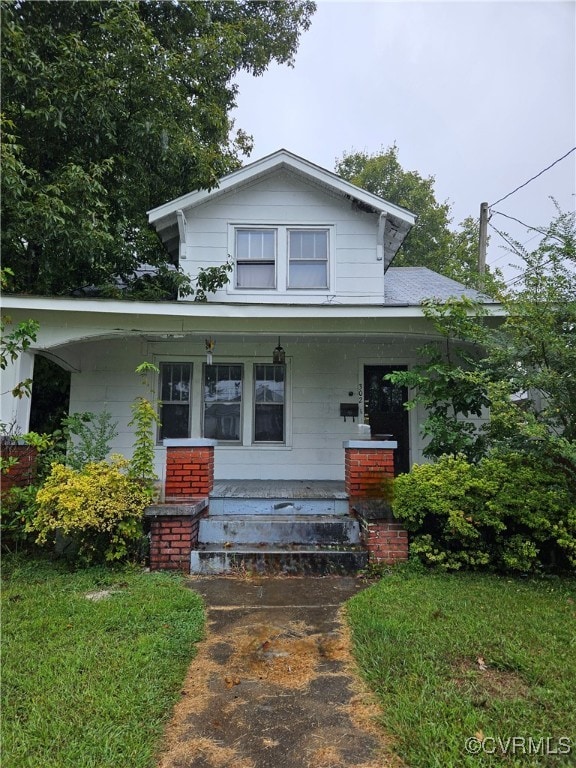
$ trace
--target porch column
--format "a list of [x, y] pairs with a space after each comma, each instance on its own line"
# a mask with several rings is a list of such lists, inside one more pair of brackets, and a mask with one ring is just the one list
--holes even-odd
[[162, 441], [167, 449], [166, 462], [165, 495], [166, 501], [203, 496], [208, 496], [214, 486], [214, 448], [217, 444], [216, 440], [197, 438], [177, 439], [173, 438]]
[[394, 519], [391, 504], [391, 486], [394, 476], [394, 451], [397, 447], [397, 441], [354, 440], [344, 442], [345, 456], [345, 488], [349, 498], [350, 511], [360, 519], [363, 542], [369, 552], [371, 561], [391, 564], [407, 560], [408, 554], [408, 535], [400, 523]]
[[38, 452], [35, 447], [20, 442], [12, 443], [1, 443], [1, 454], [3, 459], [7, 460], [14, 459], [16, 463], [14, 464], [2, 474], [0, 495], [8, 492], [11, 488], [16, 486], [22, 488], [33, 484], [36, 477], [37, 467], [37, 458]]
[[31, 402], [31, 396], [15, 397], [11, 391], [20, 383], [32, 378], [34, 366], [34, 352], [26, 351], [20, 353], [16, 360], [8, 362], [6, 369], [2, 373], [2, 388], [0, 412], [0, 420], [5, 424], [12, 427], [18, 433], [26, 433], [29, 429], [29, 425]]
[[150, 570], [178, 570], [189, 574], [190, 566], [190, 552], [197, 546], [200, 519], [207, 513], [208, 500], [204, 498], [191, 503], [181, 504], [158, 504], [149, 506], [144, 513], [150, 522]]
[[150, 521], [150, 566], [152, 570], [164, 569], [190, 572], [190, 551], [197, 547], [200, 519], [208, 513], [208, 496], [214, 485], [214, 447], [218, 444], [215, 440], [196, 438], [186, 439], [166, 439], [162, 442], [166, 448], [166, 473], [164, 493], [164, 503], [151, 505], [146, 510], [145, 515]]

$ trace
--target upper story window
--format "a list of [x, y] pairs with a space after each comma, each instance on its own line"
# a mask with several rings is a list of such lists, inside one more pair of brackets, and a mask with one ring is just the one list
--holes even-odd
[[288, 253], [289, 259], [288, 282], [288, 288], [303, 289], [328, 288], [328, 230], [288, 230]]
[[236, 288], [247, 288], [272, 289], [276, 287], [276, 229], [236, 229]]
[[332, 267], [334, 243], [333, 226], [297, 226], [285, 225], [263, 226], [246, 226], [229, 224], [229, 247], [234, 247], [235, 276], [230, 288], [232, 292], [257, 290], [262, 292], [311, 291], [328, 292], [333, 281]]

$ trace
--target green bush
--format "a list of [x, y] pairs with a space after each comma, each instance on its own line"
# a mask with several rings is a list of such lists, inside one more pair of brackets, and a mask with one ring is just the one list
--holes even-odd
[[110, 561], [124, 559], [135, 553], [142, 537], [142, 521], [144, 509], [149, 502], [149, 494], [142, 484], [126, 475], [130, 463], [121, 456], [113, 456], [110, 463], [104, 461], [87, 463], [80, 471], [55, 462], [50, 474], [36, 495], [37, 511], [28, 528], [37, 532], [37, 544], [43, 544], [62, 536], [74, 544], [73, 549], [84, 562]]
[[569, 477], [562, 466], [540, 457], [519, 453], [508, 453], [486, 457], [476, 464], [469, 463], [464, 456], [443, 456], [434, 464], [414, 466], [410, 473], [396, 477], [394, 488], [394, 514], [412, 534], [411, 553], [425, 564], [447, 570], [489, 568], [505, 571], [531, 571], [543, 566], [560, 568], [576, 565], [576, 497]]
[[36, 495], [38, 488], [35, 484], [24, 487], [15, 486], [3, 492], [0, 514], [0, 526], [2, 550], [14, 552], [29, 548], [33, 543], [33, 537], [29, 529], [30, 523], [36, 513]]

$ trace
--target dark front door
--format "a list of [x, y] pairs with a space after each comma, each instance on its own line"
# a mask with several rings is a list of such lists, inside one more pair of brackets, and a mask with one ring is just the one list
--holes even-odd
[[397, 441], [399, 447], [395, 452], [395, 470], [396, 474], [409, 471], [409, 428], [408, 413], [403, 405], [408, 399], [407, 388], [394, 385], [390, 381], [384, 380], [384, 376], [396, 370], [406, 370], [406, 366], [392, 366], [370, 365], [364, 367], [364, 411], [371, 429], [371, 438], [391, 439]]

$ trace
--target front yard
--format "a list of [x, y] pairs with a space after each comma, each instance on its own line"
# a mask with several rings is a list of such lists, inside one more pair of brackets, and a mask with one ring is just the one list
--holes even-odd
[[443, 575], [421, 574], [398, 571], [353, 598], [348, 605], [348, 617], [352, 630], [356, 657], [369, 684], [376, 693], [383, 710], [382, 724], [395, 740], [396, 750], [410, 768], [459, 768], [463, 766], [576, 766], [576, 580], [555, 578], [514, 578], [472, 574]]
[[[472, 574], [446, 575], [420, 574], [401, 568], [354, 597], [346, 607], [359, 666], [381, 703], [383, 728], [394, 740], [394, 748], [409, 768], [447, 768], [499, 766], [570, 766], [576, 764], [576, 580], [556, 578], [511, 578]], [[3, 569], [3, 636], [2, 711], [3, 765], [7, 768], [152, 768], [162, 733], [205, 625], [201, 599], [175, 576], [132, 569], [92, 568], [74, 573], [47, 560], [5, 557]]]
[[92, 568], [73, 573], [47, 560], [3, 558], [2, 591], [2, 746], [4, 768], [148, 768], [154, 764], [153, 755], [187, 669], [203, 631], [204, 613], [200, 598], [174, 576], [131, 569]]

